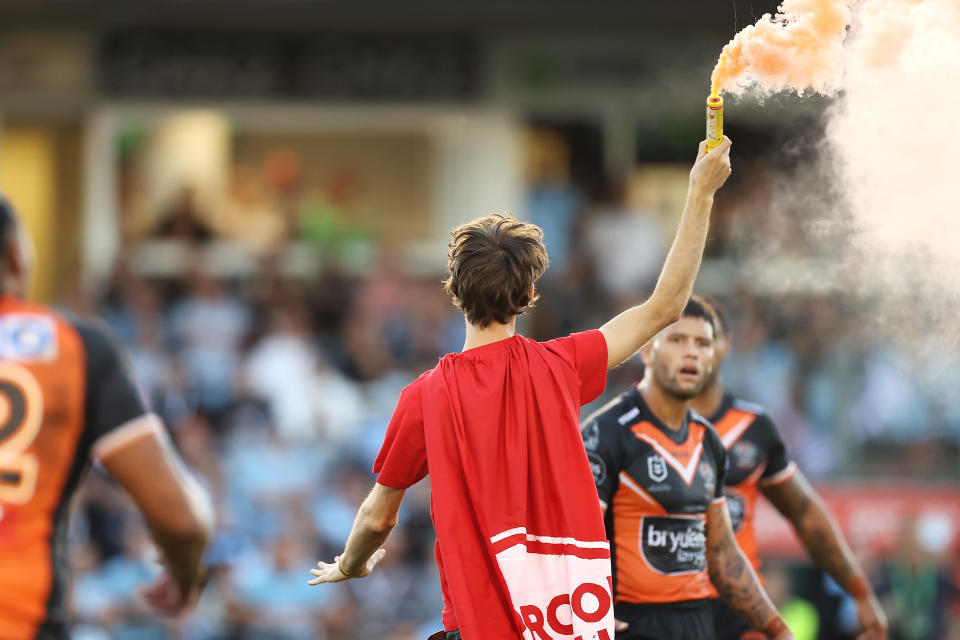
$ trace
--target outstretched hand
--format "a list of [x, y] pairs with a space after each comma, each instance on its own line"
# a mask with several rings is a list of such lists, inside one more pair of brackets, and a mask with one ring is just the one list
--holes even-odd
[[373, 553], [360, 572], [347, 576], [340, 568], [340, 563], [342, 556], [335, 557], [334, 562], [330, 563], [318, 562], [318, 568], [309, 572], [316, 577], [308, 581], [308, 585], [317, 585], [323, 583], [329, 583], [342, 581], [351, 578], [360, 578], [368, 576], [384, 556], [386, 552], [382, 548]]

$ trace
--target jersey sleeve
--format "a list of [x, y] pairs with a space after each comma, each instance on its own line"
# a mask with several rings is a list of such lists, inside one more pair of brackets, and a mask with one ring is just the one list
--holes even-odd
[[601, 395], [605, 389], [607, 373], [607, 349], [606, 340], [600, 330], [592, 330], [573, 334], [549, 342], [545, 345], [552, 350], [561, 352], [569, 358], [576, 370], [580, 384], [579, 396], [581, 405], [588, 404]]
[[149, 414], [150, 410], [136, 383], [130, 365], [119, 347], [103, 325], [77, 321], [74, 325], [84, 345], [86, 356], [85, 426], [87, 440], [93, 443]]
[[761, 483], [769, 485], [788, 479], [797, 470], [797, 466], [789, 457], [781, 437], [773, 421], [765, 414], [761, 414], [751, 428], [757, 430], [759, 438], [764, 446], [764, 452], [767, 458], [767, 465], [761, 477]]
[[604, 508], [608, 506], [619, 485], [619, 473], [623, 466], [624, 453], [617, 422], [610, 423], [601, 417], [592, 417], [582, 427], [581, 432], [601, 504]]
[[404, 389], [399, 398], [397, 407], [388, 426], [384, 441], [373, 467], [373, 473], [378, 474], [377, 483], [392, 488], [405, 489], [417, 483], [427, 475], [428, 469], [420, 394], [417, 385], [412, 385]]

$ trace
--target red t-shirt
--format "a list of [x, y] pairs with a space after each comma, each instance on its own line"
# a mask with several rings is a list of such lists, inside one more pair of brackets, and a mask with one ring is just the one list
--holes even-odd
[[465, 640], [613, 639], [610, 555], [595, 487], [579, 429], [579, 407], [602, 394], [606, 379], [607, 347], [600, 331], [589, 331], [541, 344], [519, 336], [447, 356], [403, 391], [374, 467], [381, 485], [406, 489], [430, 473], [432, 481], [432, 515], [437, 535], [436, 551], [444, 598], [443, 623], [447, 630], [459, 629]]

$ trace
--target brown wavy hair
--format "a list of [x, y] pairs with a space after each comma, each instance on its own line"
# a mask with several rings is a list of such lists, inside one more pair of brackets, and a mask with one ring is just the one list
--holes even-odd
[[535, 303], [537, 296], [530, 296], [532, 285], [545, 272], [549, 263], [541, 229], [533, 224], [519, 221], [510, 213], [498, 213], [479, 218], [452, 230], [448, 256], [449, 276], [443, 283], [454, 304], [464, 313], [471, 324], [484, 328], [495, 322], [505, 324]]

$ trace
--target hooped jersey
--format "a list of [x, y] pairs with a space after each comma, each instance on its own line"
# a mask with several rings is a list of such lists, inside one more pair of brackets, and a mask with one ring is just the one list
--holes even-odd
[[786, 481], [796, 473], [797, 465], [788, 458], [785, 447], [775, 425], [761, 406], [738, 399], [728, 392], [715, 415], [711, 417], [711, 422], [719, 435], [727, 454], [728, 465], [725, 479], [727, 503], [738, 544], [755, 568], [759, 569], [761, 565], [757, 547], [754, 523], [757, 499], [761, 488]]
[[674, 432], [653, 414], [636, 386], [590, 417], [581, 430], [602, 506], [606, 509], [605, 522], [608, 537], [611, 543], [615, 601], [641, 604], [678, 602], [708, 598], [712, 595], [706, 560], [706, 511], [724, 499], [725, 452], [718, 436], [708, 421], [690, 410], [681, 429]]
[[69, 501], [88, 462], [90, 450], [102, 437], [144, 415], [147, 410], [117, 349], [101, 329], [91, 324], [69, 321], [47, 308], [0, 295], [0, 638], [7, 640], [66, 637], [66, 573], [68, 569], [66, 529]]

